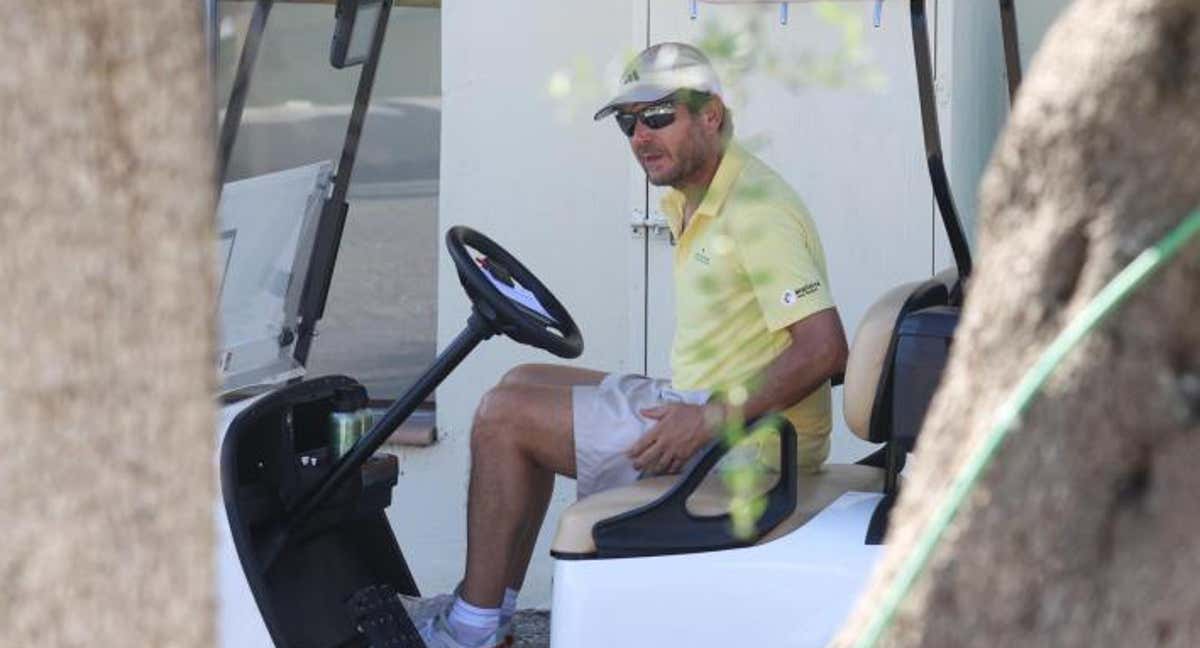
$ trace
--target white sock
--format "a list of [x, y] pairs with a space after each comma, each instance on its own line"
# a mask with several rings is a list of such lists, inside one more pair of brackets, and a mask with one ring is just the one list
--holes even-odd
[[516, 608], [519, 591], [510, 587], [506, 587], [501, 607], [501, 622], [506, 622], [514, 616]]
[[501, 610], [497, 608], [481, 608], [473, 605], [456, 596], [448, 618], [449, 629], [458, 642], [468, 645], [478, 645], [486, 638], [496, 632], [499, 626]]

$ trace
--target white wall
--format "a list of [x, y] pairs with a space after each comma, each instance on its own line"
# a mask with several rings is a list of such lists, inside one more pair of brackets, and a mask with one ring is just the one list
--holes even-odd
[[[1007, 119], [1008, 99], [998, 6], [998, 2], [971, 2], [967, 3], [939, 3], [944, 6], [941, 24], [952, 28], [952, 56], [938, 56], [939, 80], [945, 79], [949, 106], [943, 126], [947, 165], [957, 206], [969, 239], [973, 241], [977, 218], [978, 181], [989, 159], [993, 141]], [[953, 265], [953, 258], [947, 246], [939, 249], [938, 268]]]
[[[1000, 24], [998, 2], [990, 0], [983, 2], [940, 2], [939, 26], [952, 31], [952, 56], [937, 58], [939, 77], [948, 81], [941, 89], [944, 145], [956, 203], [970, 240], [974, 241], [978, 214], [978, 184], [991, 156], [993, 146], [1008, 116], [1009, 100]], [[1068, 5], [1068, 0], [1017, 0], [1015, 4], [1023, 73], [1028, 71], [1033, 55], [1053, 20]], [[947, 244], [938, 248], [938, 268], [954, 264]]]

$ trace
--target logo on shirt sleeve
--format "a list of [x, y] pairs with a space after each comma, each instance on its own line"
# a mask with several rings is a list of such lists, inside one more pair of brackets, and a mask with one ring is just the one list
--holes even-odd
[[821, 284], [818, 280], [794, 289], [789, 289], [784, 291], [781, 297], [781, 304], [789, 306], [794, 304], [802, 298], [816, 293], [820, 290]]

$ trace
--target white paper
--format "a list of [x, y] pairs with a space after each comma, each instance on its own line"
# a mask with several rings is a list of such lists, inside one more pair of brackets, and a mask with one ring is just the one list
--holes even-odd
[[490, 282], [507, 298], [544, 317], [551, 322], [558, 322], [555, 318], [550, 315], [532, 292], [522, 286], [513, 277], [513, 285], [511, 286], [499, 280], [483, 265], [484, 259], [477, 257], [476, 262]]

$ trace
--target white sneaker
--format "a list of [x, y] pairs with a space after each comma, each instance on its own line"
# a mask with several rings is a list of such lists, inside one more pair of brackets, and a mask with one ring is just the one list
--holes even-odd
[[453, 604], [456, 594], [449, 593], [428, 597], [410, 596], [402, 594], [398, 596], [406, 612], [409, 616], [414, 626], [418, 628], [444, 611], [448, 614], [450, 608]]
[[[413, 626], [418, 630], [432, 620], [443, 614], [446, 618], [450, 618], [450, 608], [454, 606], [454, 602], [462, 586], [457, 586], [451, 594], [439, 594], [435, 596], [410, 596], [406, 594], [396, 594], [404, 608], [404, 612], [408, 612], [408, 618], [413, 620]], [[504, 639], [504, 646], [512, 646], [516, 641], [516, 637], [512, 636], [512, 618], [515, 614], [508, 614], [500, 613], [500, 628], [496, 634]]]
[[425, 644], [426, 648], [510, 648], [513, 642], [508, 627], [502, 626], [479, 643], [470, 645], [459, 642], [450, 628], [447, 617], [448, 613], [448, 608], [446, 613], [440, 614], [417, 628], [418, 633]]
[[399, 595], [400, 600], [427, 648], [509, 648], [514, 644], [514, 638], [511, 631], [511, 619], [502, 619], [498, 629], [478, 644], [467, 645], [459, 642], [454, 636], [449, 626], [448, 617], [457, 595], [452, 593], [425, 598], [403, 595]]

